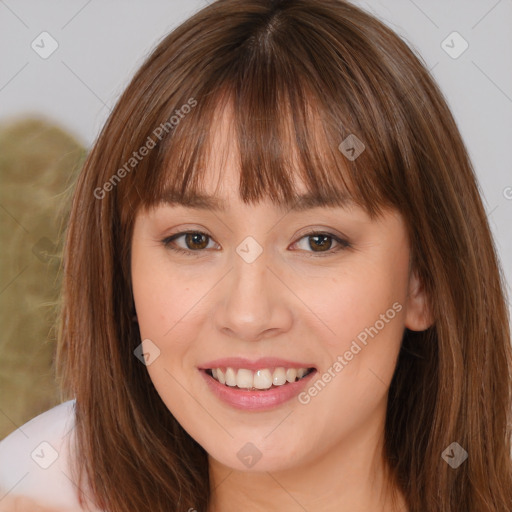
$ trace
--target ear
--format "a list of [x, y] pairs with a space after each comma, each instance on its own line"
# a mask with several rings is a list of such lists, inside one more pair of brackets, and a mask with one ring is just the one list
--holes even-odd
[[430, 327], [433, 323], [432, 313], [428, 305], [427, 298], [423, 285], [415, 271], [410, 273], [408, 293], [406, 301], [406, 306], [405, 327], [412, 331], [423, 331]]

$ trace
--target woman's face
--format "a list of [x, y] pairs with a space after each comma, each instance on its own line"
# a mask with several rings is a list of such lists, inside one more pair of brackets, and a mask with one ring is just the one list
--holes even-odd
[[[372, 221], [364, 211], [355, 207], [317, 207], [305, 210], [277, 207], [269, 201], [247, 206], [239, 200], [237, 161], [230, 157], [223, 167], [212, 162], [206, 182], [207, 195], [214, 196], [225, 209], [216, 210], [171, 203], [137, 214], [133, 236], [131, 265], [135, 306], [149, 375], [159, 395], [180, 424], [219, 463], [239, 470], [276, 471], [311, 463], [321, 455], [353, 451], [355, 456], [382, 441], [388, 389], [396, 364], [404, 327], [419, 331], [429, 326], [423, 294], [414, 275], [409, 275], [409, 244], [401, 215], [389, 211], [381, 220]], [[220, 151], [228, 142], [227, 132], [220, 129], [214, 145]], [[305, 371], [312, 371], [296, 381]]]

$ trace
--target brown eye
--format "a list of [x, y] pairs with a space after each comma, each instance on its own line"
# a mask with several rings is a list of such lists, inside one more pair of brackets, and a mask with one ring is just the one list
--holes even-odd
[[[211, 237], [205, 233], [201, 232], [180, 232], [164, 239], [162, 242], [165, 247], [176, 252], [194, 256], [199, 254], [208, 248], [209, 242], [212, 241]], [[183, 238], [184, 240], [184, 246], [177, 243], [177, 241]]]
[[[316, 232], [312, 232], [303, 236], [294, 245], [299, 245], [307, 240], [306, 244], [299, 248], [308, 256], [328, 256], [351, 246], [349, 242], [331, 233]], [[212, 247], [208, 247], [213, 240], [208, 234], [197, 231], [191, 232], [179, 232], [161, 241], [165, 247], [179, 253], [194, 256], [198, 256], [207, 249]], [[184, 240], [184, 245], [176, 242], [183, 238]]]
[[208, 235], [201, 233], [196, 232], [192, 233], [185, 233], [185, 242], [188, 248], [192, 250], [198, 250], [206, 248], [208, 244]]
[[294, 244], [298, 246], [298, 248], [303, 250], [308, 256], [326, 256], [334, 254], [341, 250], [351, 247], [350, 243], [346, 240], [340, 238], [332, 233], [316, 232], [312, 232], [303, 236], [299, 241]]
[[309, 246], [316, 252], [318, 247], [318, 251], [323, 252], [328, 250], [332, 247], [333, 238], [329, 236], [325, 235], [314, 235], [309, 237]]

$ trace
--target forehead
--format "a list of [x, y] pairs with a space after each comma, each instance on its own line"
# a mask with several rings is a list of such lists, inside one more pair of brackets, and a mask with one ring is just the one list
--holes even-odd
[[[190, 209], [199, 210], [209, 210], [221, 213], [228, 210], [232, 202], [237, 200], [238, 193], [236, 188], [225, 193], [221, 196], [198, 192], [192, 192], [186, 195], [181, 194], [171, 191], [164, 195], [162, 199], [162, 204], [173, 206], [182, 206]], [[335, 201], [329, 201], [325, 198], [317, 195], [313, 192], [304, 192], [286, 201], [274, 204], [284, 211], [296, 211], [298, 212], [321, 207], [328, 208], [344, 207], [347, 208], [355, 206], [348, 196], [338, 196]]]
[[[230, 204], [241, 201], [240, 192], [240, 182], [241, 176], [238, 150], [236, 144], [231, 143], [229, 138], [224, 138], [223, 132], [216, 136], [216, 142], [212, 147], [212, 151], [201, 174], [201, 183], [199, 187], [191, 187], [184, 193], [171, 188], [163, 194], [161, 202], [169, 206], [180, 206], [196, 210], [209, 210], [221, 213], [229, 210]], [[294, 193], [278, 201], [273, 200], [274, 206], [284, 211], [302, 211], [322, 207], [346, 207], [355, 206], [349, 194], [335, 193], [329, 196], [321, 195], [319, 190], [309, 190], [297, 173], [293, 178]], [[263, 197], [262, 201], [272, 199]]]
[[[237, 141], [236, 124], [232, 101], [219, 104], [214, 126], [210, 133], [209, 150], [203, 162], [200, 183], [198, 187], [190, 187], [184, 194], [171, 187], [162, 195], [162, 203], [173, 206], [182, 206], [193, 209], [221, 212], [228, 210], [230, 203], [240, 200], [241, 157]], [[299, 163], [296, 145], [290, 141], [285, 146], [290, 153], [286, 156], [293, 186], [293, 193], [279, 202], [273, 201], [275, 206], [283, 210], [301, 211], [321, 207], [346, 207], [354, 204], [348, 194], [333, 192], [331, 196], [321, 195], [319, 190], [309, 190], [297, 170]], [[272, 152], [272, 147], [267, 149]]]

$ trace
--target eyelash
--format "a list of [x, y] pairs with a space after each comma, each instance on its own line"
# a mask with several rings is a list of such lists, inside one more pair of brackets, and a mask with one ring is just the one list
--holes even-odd
[[[303, 251], [309, 253], [306, 257], [322, 257], [332, 255], [348, 248], [352, 247], [349, 242], [329, 232], [317, 231], [312, 231], [301, 236], [296, 243], [304, 238], [321, 235], [330, 238], [331, 238], [339, 244], [337, 248], [319, 252], [309, 251]], [[187, 256], [191, 256], [196, 257], [200, 255], [199, 253], [203, 252], [207, 249], [193, 250], [188, 250], [172, 245], [173, 241], [187, 234], [197, 234], [206, 236], [209, 240], [213, 240], [211, 236], [206, 233], [199, 231], [187, 231], [185, 232], [180, 232], [173, 235], [162, 240], [162, 244], [167, 248], [177, 253], [183, 254]]]

